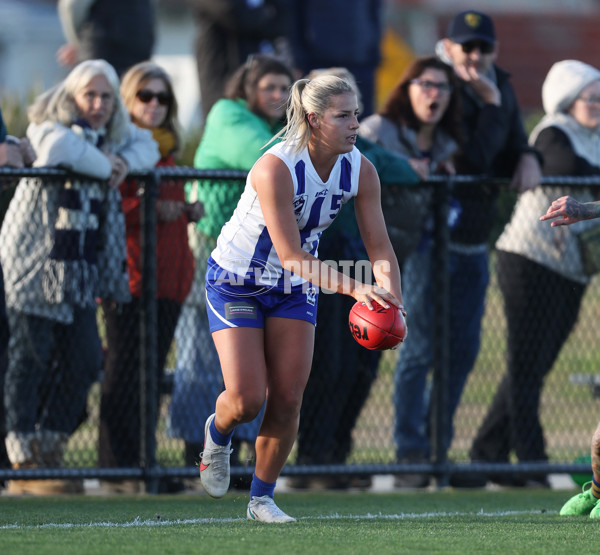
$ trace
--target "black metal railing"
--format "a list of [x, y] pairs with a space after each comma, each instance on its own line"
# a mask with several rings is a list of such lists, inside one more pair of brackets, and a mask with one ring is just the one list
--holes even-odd
[[[432, 176], [428, 181], [418, 186], [435, 185], [434, 204], [435, 282], [433, 304], [436, 314], [434, 336], [434, 391], [432, 425], [432, 462], [425, 464], [396, 464], [389, 438], [382, 437], [380, 443], [369, 448], [375, 455], [355, 457], [350, 464], [296, 465], [292, 460], [283, 470], [282, 475], [365, 474], [387, 474], [426, 473], [436, 477], [440, 485], [447, 484], [450, 476], [481, 472], [524, 476], [544, 473], [590, 473], [589, 464], [572, 462], [572, 454], [589, 452], [589, 439], [593, 430], [588, 421], [577, 424], [580, 440], [565, 448], [569, 455], [555, 454], [548, 463], [517, 463], [495, 464], [469, 463], [451, 458], [447, 451], [443, 418], [447, 401], [449, 328], [452, 324], [449, 320], [448, 250], [450, 233], [447, 225], [450, 193], [456, 183], [478, 185], [483, 176]], [[157, 291], [156, 270], [156, 202], [162, 181], [204, 179], [243, 180], [247, 172], [235, 171], [210, 171], [179, 167], [175, 168], [158, 168], [150, 172], [131, 174], [138, 180], [142, 202], [142, 233], [143, 285], [141, 318], [139, 323], [141, 334], [140, 396], [142, 403], [140, 436], [142, 445], [139, 468], [96, 468], [87, 458], [61, 468], [0, 469], [0, 479], [75, 478], [91, 478], [140, 479], [146, 482], [147, 491], [156, 493], [158, 479], [164, 477], [197, 477], [197, 468], [181, 465], [181, 457], [161, 458], [157, 455], [161, 450], [181, 450], [181, 443], [171, 443], [162, 436], [158, 439], [156, 422], [162, 422], [161, 405], [156, 403], [156, 392], [165, 385], [158, 382], [156, 347], [159, 325], [155, 300]], [[2, 168], [0, 172], [0, 189], [3, 183], [14, 186], [16, 180], [23, 177], [38, 177], [58, 181], [73, 177], [68, 171], [54, 169], [29, 169], [18, 170]], [[561, 177], [544, 177], [543, 186], [599, 187], [600, 178]], [[376, 404], [387, 407], [384, 420], [393, 422], [393, 404], [383, 398]], [[95, 430], [89, 428], [87, 450], [94, 450]], [[234, 477], [247, 473], [249, 468], [234, 466], [231, 471]], [[589, 380], [579, 378], [577, 383], [594, 384], [594, 375], [588, 372]], [[588, 346], [591, 351], [600, 338], [592, 335]], [[485, 180], [495, 185], [506, 186], [507, 180]], [[371, 417], [381, 422], [381, 415]], [[355, 450], [360, 442], [359, 437], [355, 442]], [[364, 418], [368, 420], [371, 416], [365, 412]], [[590, 329], [597, 327], [589, 322]], [[167, 373], [166, 381], [173, 376]]]

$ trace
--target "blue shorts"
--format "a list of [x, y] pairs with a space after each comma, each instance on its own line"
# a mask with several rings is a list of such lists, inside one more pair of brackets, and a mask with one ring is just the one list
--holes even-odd
[[[265, 319], [269, 317], [277, 317], [295, 319], [306, 321], [316, 325], [316, 319], [318, 299], [318, 290], [310, 284], [294, 287], [287, 293], [276, 290], [267, 290], [256, 285], [241, 284], [234, 287], [217, 283], [213, 277], [214, 273], [207, 272], [206, 281], [206, 294], [209, 325], [211, 333], [223, 329], [237, 327], [245, 327], [264, 328]], [[216, 262], [212, 261], [213, 270]]]

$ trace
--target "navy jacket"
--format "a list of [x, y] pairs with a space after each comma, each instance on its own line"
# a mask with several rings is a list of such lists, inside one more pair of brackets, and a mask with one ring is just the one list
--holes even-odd
[[[5, 294], [2, 269], [0, 265], [0, 369], [3, 363], [2, 359], [6, 351], [8, 345], [9, 333], [6, 311]], [[1, 111], [0, 112], [0, 143], [4, 142], [7, 134]], [[0, 399], [0, 407], [4, 401]], [[0, 379], [4, 377], [0, 375]]]
[[97, 0], [93, 4], [84, 24], [81, 29], [78, 36], [83, 59], [104, 59], [110, 63], [121, 76], [131, 65], [151, 59], [154, 43], [154, 19], [153, 2], [149, 0]]
[[[463, 86], [461, 97], [463, 109], [463, 135], [465, 139], [462, 149], [456, 159], [457, 174], [483, 174], [493, 177], [511, 177], [521, 154], [525, 152], [538, 153], [535, 149], [529, 146], [527, 136], [524, 128], [516, 95], [510, 82], [508, 73], [495, 66], [498, 87], [500, 91], [502, 100], [500, 106], [479, 103]], [[458, 223], [452, 230], [451, 241], [464, 244], [481, 244], [487, 242], [494, 222], [498, 192], [498, 187], [485, 182], [475, 185], [456, 185], [453, 196], [460, 204], [461, 211]]]

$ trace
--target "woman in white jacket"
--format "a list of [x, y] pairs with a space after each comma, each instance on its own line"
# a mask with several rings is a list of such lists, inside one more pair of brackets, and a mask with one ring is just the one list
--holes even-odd
[[[58, 167], [72, 170], [77, 176], [63, 181], [44, 178], [22, 179], [9, 206], [0, 234], [0, 259], [4, 270], [7, 307], [11, 336], [9, 347], [9, 364], [5, 378], [7, 449], [13, 468], [52, 467], [60, 465], [68, 438], [85, 416], [87, 394], [91, 384], [97, 379], [101, 364], [101, 348], [96, 321], [96, 297], [125, 301], [129, 294], [126, 270], [125, 231], [118, 186], [128, 172], [151, 169], [159, 158], [158, 148], [149, 131], [140, 129], [131, 124], [119, 92], [119, 79], [112, 66], [102, 60], [90, 60], [76, 66], [63, 82], [40, 96], [29, 109], [30, 125], [26, 133], [37, 155], [35, 167]], [[81, 482], [59, 480], [12, 480], [8, 486], [10, 492], [38, 494], [82, 491]]]
[[[580, 235], [598, 223], [593, 221], [582, 221], [571, 226], [555, 228], [540, 223], [539, 218], [555, 198], [573, 193], [583, 201], [597, 200], [598, 192], [592, 188], [573, 188], [566, 182], [525, 191], [519, 197], [510, 220], [496, 243], [498, 284], [502, 293], [507, 324], [507, 368], [485, 417], [477, 433], [470, 451], [471, 460], [498, 463], [508, 462], [512, 453], [521, 462], [544, 462], [548, 460], [539, 410], [544, 381], [553, 366], [577, 321], [582, 300], [591, 276], [580, 248]], [[529, 140], [544, 157], [543, 172], [544, 176], [600, 176], [600, 70], [577, 60], [564, 60], [553, 64], [542, 86], [542, 97], [545, 115], [533, 130]], [[492, 481], [515, 486], [549, 486], [546, 475], [510, 478], [491, 475]], [[486, 485], [482, 477], [476, 485]]]

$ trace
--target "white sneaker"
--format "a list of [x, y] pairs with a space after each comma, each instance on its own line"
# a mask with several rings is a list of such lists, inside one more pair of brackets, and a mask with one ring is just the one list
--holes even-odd
[[288, 515], [278, 508], [273, 499], [268, 496], [264, 496], [258, 497], [254, 496], [248, 504], [247, 513], [248, 520], [270, 523], [281, 523], [296, 522], [296, 519]]
[[205, 426], [205, 439], [203, 452], [201, 453], [200, 470], [200, 476], [202, 485], [207, 493], [212, 497], [217, 498], [223, 497], [229, 488], [230, 480], [230, 455], [233, 451], [231, 448], [231, 442], [226, 446], [217, 445], [212, 439], [209, 429], [210, 423], [216, 418], [214, 413], [207, 420]]

